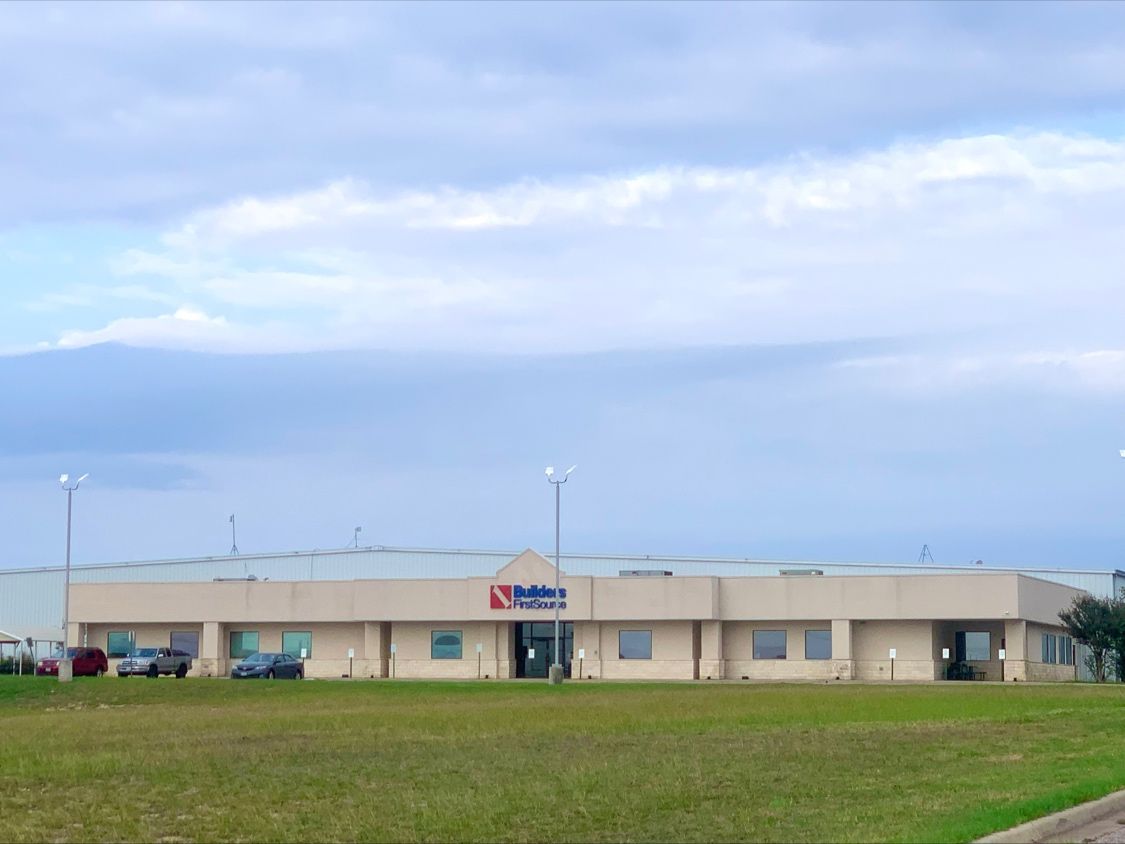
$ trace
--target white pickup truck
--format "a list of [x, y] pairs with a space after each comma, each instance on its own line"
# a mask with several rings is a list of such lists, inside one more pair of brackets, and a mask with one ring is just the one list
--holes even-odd
[[146, 676], [152, 678], [162, 675], [173, 675], [181, 680], [192, 667], [192, 657], [185, 651], [164, 647], [154, 648], [137, 648], [117, 665], [117, 673], [119, 677], [136, 676]]

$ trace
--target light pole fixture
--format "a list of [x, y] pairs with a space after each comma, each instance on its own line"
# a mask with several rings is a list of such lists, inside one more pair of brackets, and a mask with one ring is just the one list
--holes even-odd
[[67, 516], [63, 619], [62, 650], [58, 663], [58, 678], [60, 682], [69, 682], [72, 678], [73, 669], [71, 660], [67, 658], [68, 648], [69, 616], [69, 596], [71, 563], [73, 494], [89, 476], [88, 472], [79, 478], [71, 485], [69, 474], [60, 475], [59, 482], [61, 487], [67, 494]]
[[555, 557], [555, 585], [554, 606], [555, 610], [554, 629], [554, 662], [549, 671], [549, 684], [562, 684], [564, 675], [564, 669], [561, 661], [560, 640], [560, 611], [561, 607], [560, 588], [560, 526], [561, 486], [565, 484], [577, 467], [572, 465], [565, 473], [561, 479], [556, 479], [554, 467], [549, 465], [545, 471], [548, 481], [554, 486], [556, 502], [555, 515], [556, 538]]

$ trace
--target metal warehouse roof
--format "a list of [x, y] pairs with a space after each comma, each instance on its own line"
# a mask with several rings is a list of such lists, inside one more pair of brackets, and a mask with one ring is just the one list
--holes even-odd
[[[366, 548], [129, 562], [76, 566], [72, 568], [72, 582], [165, 582], [210, 580], [217, 577], [240, 578], [252, 575], [260, 579], [293, 581], [490, 576], [519, 553], [514, 551], [403, 548], [376, 546]], [[816, 570], [828, 575], [843, 575], [1017, 572], [1082, 589], [1099, 596], [1113, 595], [1125, 586], [1125, 572], [1053, 568], [1032, 568], [773, 560], [686, 556], [562, 554], [562, 570], [571, 575], [616, 576], [624, 570], [666, 570], [678, 575], [742, 576], [777, 576], [783, 570]], [[0, 625], [61, 626], [63, 567], [0, 570]]]

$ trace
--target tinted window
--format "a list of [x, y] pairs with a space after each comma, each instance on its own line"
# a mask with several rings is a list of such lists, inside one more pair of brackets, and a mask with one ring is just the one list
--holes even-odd
[[132, 632], [109, 632], [107, 636], [107, 656], [111, 658], [123, 658], [127, 656], [131, 653], [134, 647], [134, 638]]
[[831, 659], [831, 630], [805, 630], [805, 660], [826, 660]]
[[310, 658], [313, 656], [312, 645], [312, 637], [311, 632], [284, 632], [282, 636], [282, 650], [296, 659], [305, 658]]
[[619, 659], [640, 659], [647, 660], [652, 659], [652, 630], [620, 630], [619, 635]]
[[175, 651], [181, 651], [194, 658], [199, 658], [199, 633], [195, 632], [172, 632], [170, 639], [171, 648]]
[[955, 634], [956, 654], [957, 661], [989, 661], [991, 657], [990, 633], [986, 632], [960, 631]]
[[431, 659], [462, 659], [462, 631], [431, 631]]
[[242, 659], [259, 651], [259, 635], [257, 631], [235, 631], [230, 633], [230, 642], [229, 657], [237, 659]]
[[786, 632], [775, 630], [754, 630], [753, 635], [753, 659], [786, 659]]

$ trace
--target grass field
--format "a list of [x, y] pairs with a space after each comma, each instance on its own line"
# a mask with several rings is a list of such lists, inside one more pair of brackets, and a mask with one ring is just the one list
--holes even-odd
[[966, 840], [1125, 786], [1125, 687], [955, 684], [941, 686], [617, 684], [571, 684], [555, 689], [541, 683], [267, 682], [83, 679], [64, 687], [49, 679], [0, 677], [0, 839], [23, 841], [119, 840], [626, 841], [779, 841]]

